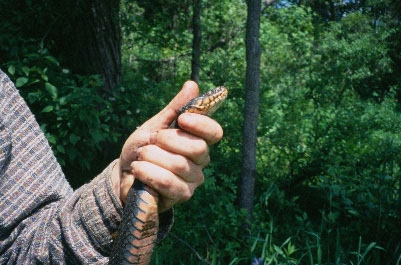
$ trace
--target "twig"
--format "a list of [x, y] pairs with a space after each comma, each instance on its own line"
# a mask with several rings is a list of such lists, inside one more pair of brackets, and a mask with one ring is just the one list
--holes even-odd
[[210, 264], [210, 262], [209, 262], [200, 255], [192, 246], [182, 239], [175, 234], [171, 232], [170, 231], [169, 235], [172, 236], [179, 241], [189, 248], [195, 255], [198, 259], [206, 263], [206, 264]]

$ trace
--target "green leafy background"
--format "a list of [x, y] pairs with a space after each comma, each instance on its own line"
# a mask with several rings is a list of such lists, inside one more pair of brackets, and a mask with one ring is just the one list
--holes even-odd
[[[257, 180], [253, 221], [250, 227], [250, 236], [242, 230], [247, 215], [236, 205], [241, 168], [242, 111], [244, 99], [246, 5], [243, 0], [202, 2], [202, 48], [200, 86], [203, 91], [218, 85], [226, 85], [231, 93], [223, 108], [214, 117], [223, 125], [225, 137], [211, 149], [212, 162], [205, 170], [205, 182], [190, 201], [177, 207], [175, 225], [170, 235], [155, 251], [152, 264], [250, 264], [255, 257], [267, 264], [400, 264], [401, 186], [401, 113], [399, 100], [401, 88], [400, 17], [389, 11], [400, 7], [389, 1], [365, 1], [361, 8], [351, 9], [332, 19], [325, 18], [316, 6], [319, 1], [307, 1], [302, 4], [286, 1], [264, 8], [261, 17], [260, 41], [262, 46], [260, 107], [257, 149]], [[42, 28], [26, 23], [25, 16], [34, 14], [38, 24], [53, 12], [39, 3], [24, 1], [30, 9], [20, 9], [17, 1], [0, 27], [0, 66], [12, 79], [35, 114], [70, 182], [75, 188], [88, 181], [118, 155], [125, 138], [139, 125], [158, 111], [177, 91], [190, 75], [191, 45], [191, 1], [160, 1], [121, 1], [122, 46], [124, 82], [110, 94], [103, 91], [101, 78], [95, 75], [81, 76], [63, 66], [62, 60], [52, 53], [52, 43], [44, 41]]]

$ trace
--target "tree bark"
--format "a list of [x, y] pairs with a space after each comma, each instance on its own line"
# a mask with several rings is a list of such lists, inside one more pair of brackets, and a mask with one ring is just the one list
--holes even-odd
[[121, 80], [122, 73], [121, 68], [121, 33], [119, 15], [120, 0], [93, 0], [91, 1], [78, 1], [71, 3], [61, 2], [55, 4], [61, 6], [65, 4], [64, 9], [66, 13], [57, 27], [58, 31], [55, 39], [57, 52], [63, 57], [65, 64], [75, 72], [81, 74], [100, 74], [104, 82], [104, 89], [110, 92]]
[[193, 22], [192, 20], [193, 28], [193, 41], [192, 52], [191, 73], [191, 80], [192, 80], [198, 83], [199, 82], [200, 68], [200, 56], [201, 34], [201, 23], [200, 19], [201, 15], [201, 0], [193, 0]]
[[259, 99], [260, 81], [260, 61], [261, 51], [259, 41], [260, 15], [261, 11], [261, 0], [247, 0], [247, 7], [248, 13], [246, 25], [246, 89], [244, 115], [243, 133], [242, 168], [242, 176], [239, 194], [239, 203], [240, 207], [247, 210], [249, 221], [252, 221], [253, 201], [255, 184], [256, 170], [256, 148], [258, 117]]

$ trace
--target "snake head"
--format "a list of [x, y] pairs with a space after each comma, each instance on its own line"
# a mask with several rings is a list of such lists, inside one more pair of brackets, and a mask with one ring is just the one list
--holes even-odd
[[229, 91], [223, 86], [219, 86], [191, 100], [181, 108], [180, 108], [178, 112], [178, 116], [185, 112], [195, 113], [208, 116], [212, 115], [221, 105], [227, 97]]

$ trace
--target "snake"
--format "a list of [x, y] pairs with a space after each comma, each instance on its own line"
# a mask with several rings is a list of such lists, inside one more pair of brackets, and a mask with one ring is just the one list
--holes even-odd
[[[158, 232], [159, 226], [158, 203], [159, 198], [157, 193], [139, 180], [135, 179], [127, 198], [127, 202], [123, 211], [122, 220], [117, 232], [117, 235], [113, 243], [113, 248], [109, 260], [109, 265], [146, 265], [150, 263]], [[195, 113], [208, 116], [212, 115], [221, 105], [228, 95], [228, 90], [223, 86], [219, 86], [201, 95], [190, 100], [178, 110], [176, 118], [172, 123], [169, 128], [179, 128], [177, 120], [182, 113]]]

